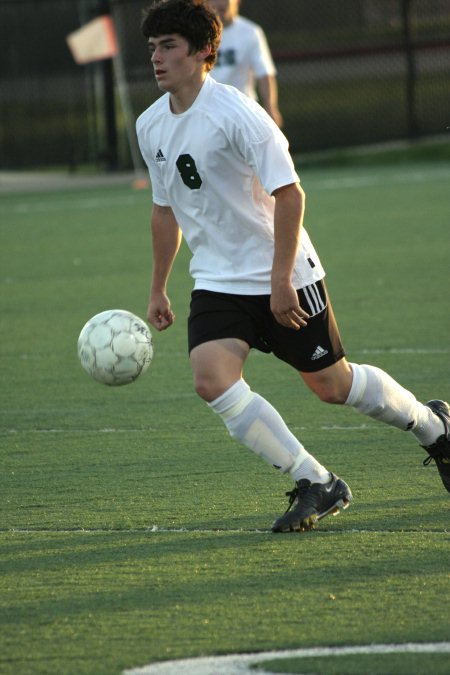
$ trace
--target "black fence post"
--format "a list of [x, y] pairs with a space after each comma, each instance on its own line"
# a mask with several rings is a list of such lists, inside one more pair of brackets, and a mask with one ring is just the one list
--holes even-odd
[[111, 171], [117, 170], [118, 166], [118, 139], [117, 134], [116, 111], [114, 84], [114, 79], [112, 63], [112, 59], [105, 59], [102, 63], [102, 68], [104, 95], [105, 117], [106, 141], [105, 157], [107, 169]]
[[[114, 76], [112, 59], [104, 59], [101, 64], [103, 83], [104, 103], [106, 140], [106, 147], [103, 154], [106, 161], [106, 167], [110, 172], [118, 169], [118, 141], [116, 111], [115, 97]], [[99, 0], [98, 5], [98, 15], [111, 15], [110, 0]]]
[[411, 139], [418, 137], [418, 126], [416, 106], [416, 83], [417, 77], [416, 72], [415, 53], [411, 27], [411, 22], [412, 6], [413, 0], [401, 0], [402, 4], [402, 16], [404, 45], [407, 71], [406, 76], [406, 95], [408, 134]]

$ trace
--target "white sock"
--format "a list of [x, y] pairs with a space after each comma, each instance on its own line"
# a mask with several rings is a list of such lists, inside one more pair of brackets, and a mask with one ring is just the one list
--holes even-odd
[[379, 368], [368, 365], [361, 365], [350, 363], [353, 373], [353, 383], [346, 404], [355, 408], [360, 412], [385, 423], [403, 430], [411, 430], [422, 445], [426, 446], [432, 444], [443, 431], [443, 423], [428, 407], [417, 401], [414, 395], [399, 384], [391, 377]]
[[294, 462], [293, 466], [288, 471], [295, 481], [298, 481], [302, 479], [307, 479], [312, 483], [319, 483], [323, 484], [328, 483], [331, 477], [329, 471], [316, 460], [315, 457], [308, 453], [308, 456], [300, 462]]
[[219, 397], [208, 404], [213, 410], [221, 416], [231, 436], [243, 443], [254, 452], [283, 473], [290, 472], [294, 479], [307, 478], [313, 482], [329, 482], [329, 473], [305, 449], [298, 439], [290, 432], [282, 418], [272, 405], [259, 395], [253, 392], [243, 379], [240, 379]]

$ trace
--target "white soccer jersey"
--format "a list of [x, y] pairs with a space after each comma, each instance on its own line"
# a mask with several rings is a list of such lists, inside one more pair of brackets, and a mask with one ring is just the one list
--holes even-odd
[[238, 16], [230, 25], [223, 28], [222, 38], [219, 46], [217, 62], [210, 74], [219, 82], [234, 86], [252, 98], [256, 99], [255, 79], [268, 75], [274, 75], [276, 71], [267, 42], [265, 35], [259, 26], [245, 18]]
[[[173, 114], [170, 109], [169, 94], [165, 94], [144, 112], [137, 121], [137, 134], [142, 154], [149, 168], [154, 204], [171, 207], [192, 254], [190, 271], [195, 281], [195, 288], [237, 294], [271, 294], [271, 273], [274, 249], [274, 198], [270, 196], [276, 188], [299, 182], [288, 148], [287, 139], [261, 106], [233, 88], [218, 83], [208, 76], [192, 106], [182, 114]], [[307, 232], [303, 229], [292, 280], [296, 289], [311, 284], [324, 276], [324, 272]]]

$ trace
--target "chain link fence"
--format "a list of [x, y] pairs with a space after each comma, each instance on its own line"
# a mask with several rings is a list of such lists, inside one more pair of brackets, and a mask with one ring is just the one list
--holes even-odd
[[[448, 0], [294, 0], [243, 0], [240, 13], [260, 24], [265, 31], [277, 66], [280, 106], [284, 119], [284, 130], [290, 141], [293, 152], [304, 152], [448, 133], [450, 122], [450, 5]], [[67, 166], [73, 169], [85, 164], [111, 169], [126, 169], [133, 165], [133, 140], [130, 136], [130, 115], [135, 118], [160, 95], [153, 78], [145, 41], [140, 32], [141, 13], [149, 2], [138, 0], [0, 0], [0, 168]], [[74, 63], [65, 41], [67, 35], [94, 17], [107, 12], [112, 13], [120, 45], [120, 61], [127, 82], [121, 96], [110, 60], [79, 66]]]

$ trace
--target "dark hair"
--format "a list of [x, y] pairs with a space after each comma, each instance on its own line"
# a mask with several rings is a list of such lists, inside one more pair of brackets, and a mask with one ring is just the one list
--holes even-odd
[[206, 0], [155, 0], [144, 12], [141, 28], [145, 37], [149, 38], [169, 34], [179, 34], [189, 42], [191, 53], [200, 51], [209, 45], [211, 46], [211, 52], [205, 60], [208, 70], [212, 69], [217, 57], [217, 51], [222, 31], [222, 25], [220, 20]]

